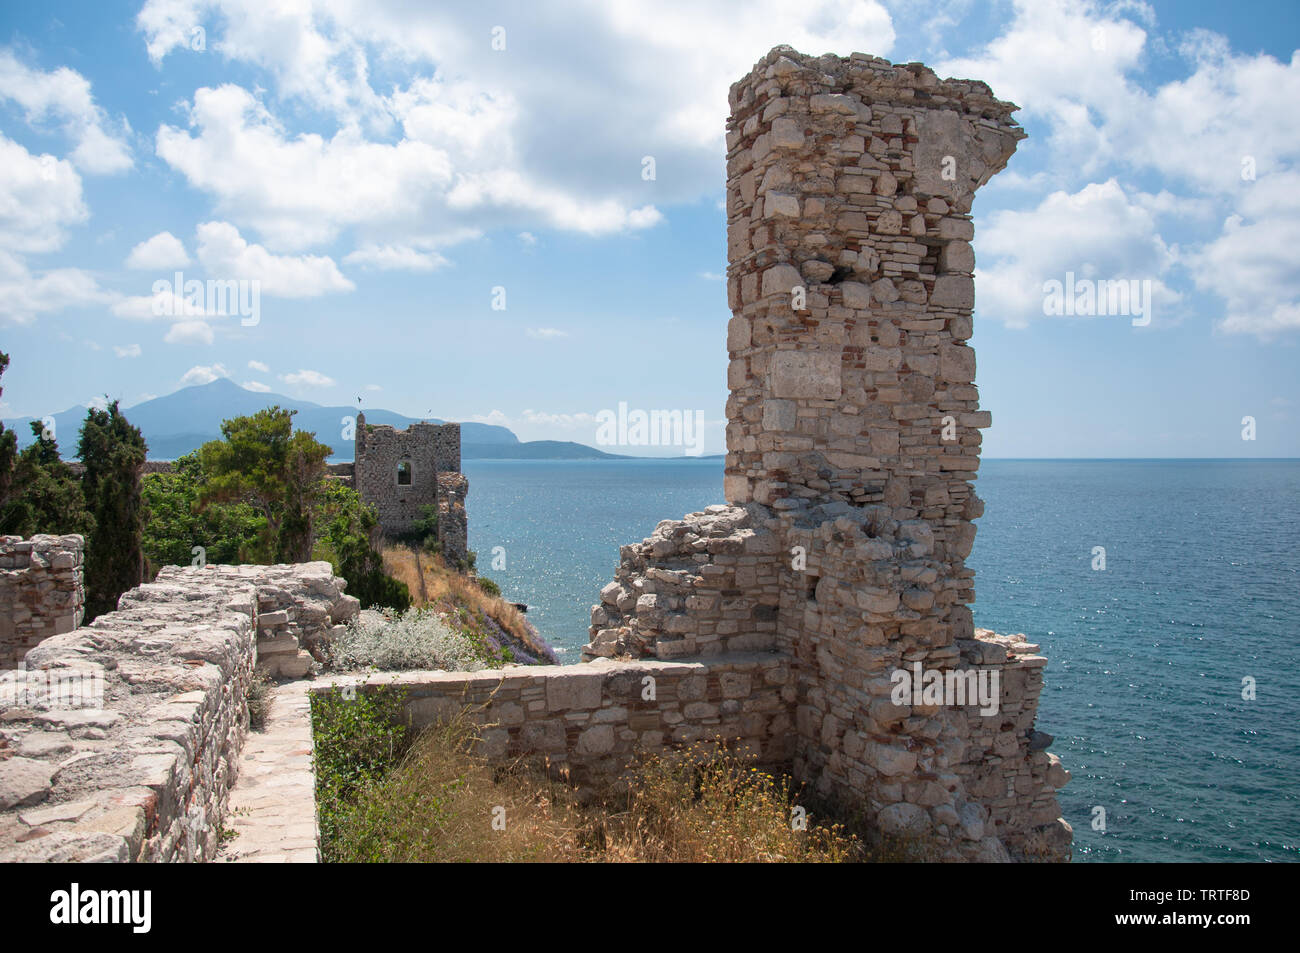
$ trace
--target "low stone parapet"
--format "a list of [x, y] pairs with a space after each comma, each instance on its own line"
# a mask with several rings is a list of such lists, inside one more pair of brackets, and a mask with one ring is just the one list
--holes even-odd
[[402, 692], [404, 708], [412, 726], [419, 729], [466, 711], [480, 726], [480, 749], [485, 756], [499, 761], [536, 757], [567, 771], [578, 784], [600, 785], [618, 778], [639, 752], [654, 753], [699, 741], [724, 740], [768, 766], [786, 765], [790, 761], [793, 691], [789, 657], [778, 652], [725, 654], [687, 662], [640, 661], [624, 662], [599, 661], [575, 666], [516, 666], [476, 672], [407, 672], [319, 679], [312, 684], [312, 693], [377, 691], [387, 687]]
[[23, 669], [0, 676], [0, 861], [199, 861], [214, 857], [248, 724], [247, 696], [256, 661], [261, 613], [278, 614], [295, 639], [349, 618], [357, 610], [326, 562], [284, 566], [169, 567], [153, 582], [123, 594], [117, 610], [69, 633], [53, 636], [27, 653]]

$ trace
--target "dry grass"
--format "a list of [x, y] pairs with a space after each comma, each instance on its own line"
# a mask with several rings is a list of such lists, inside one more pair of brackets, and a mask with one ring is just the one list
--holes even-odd
[[638, 765], [622, 811], [602, 819], [605, 861], [720, 863], [847, 862], [862, 859], [858, 840], [837, 823], [824, 824], [801, 804], [789, 778], [762, 771], [747, 759], [714, 744], [698, 744], [685, 749], [647, 757]]
[[484, 630], [483, 621], [488, 618], [540, 662], [555, 662], [553, 653], [514, 605], [499, 596], [492, 596], [482, 590], [475, 580], [447, 566], [442, 556], [419, 551], [403, 546], [386, 546], [382, 552], [385, 572], [407, 584], [416, 605], [431, 607], [447, 613], [462, 625], [473, 629], [476, 635], [483, 636], [494, 634]]
[[860, 844], [838, 825], [822, 825], [810, 816], [806, 828], [792, 823], [793, 794], [787, 780], [759, 771], [741, 757], [712, 745], [646, 758], [635, 769], [623, 794], [586, 804], [573, 786], [529, 765], [493, 766], [475, 752], [477, 728], [464, 716], [426, 731], [393, 771], [364, 789], [340, 823], [333, 858], [353, 862], [839, 862], [863, 859]]

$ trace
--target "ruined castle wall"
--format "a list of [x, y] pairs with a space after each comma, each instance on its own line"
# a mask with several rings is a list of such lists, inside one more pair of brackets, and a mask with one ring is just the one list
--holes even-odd
[[[974, 600], [973, 573], [965, 565], [983, 507], [973, 489], [985, 412], [979, 411], [971, 337], [974, 296], [971, 204], [975, 190], [1005, 165], [1023, 133], [983, 83], [940, 79], [919, 63], [900, 67], [867, 55], [808, 57], [778, 46], [732, 89], [728, 136], [729, 351], [725, 495], [730, 505], [660, 524], [645, 543], [624, 548], [615, 581], [602, 591], [584, 656], [699, 656], [746, 644], [789, 654], [796, 687], [793, 772], [818, 794], [864, 812], [886, 833], [928, 839], [949, 859], [997, 860], [1011, 856], [1068, 857], [1070, 829], [1060, 818], [1054, 790], [1069, 778], [1033, 727], [1044, 659], [1020, 648], [1024, 641], [975, 632], [968, 604]], [[994, 714], [940, 700], [896, 697], [897, 675], [919, 664], [922, 671], [1002, 679]]]
[[[467, 554], [467, 518], [464, 503], [469, 484], [460, 471], [460, 424], [435, 424], [417, 423], [402, 431], [389, 426], [367, 425], [363, 415], [357, 416], [352, 484], [362, 500], [375, 506], [382, 531], [390, 536], [410, 532], [424, 505], [437, 507], [439, 522], [439, 537], [445, 557], [452, 563], [465, 559]], [[411, 479], [408, 486], [398, 483], [398, 467], [403, 461], [410, 465]]]
[[[437, 506], [437, 466], [433, 443], [434, 425], [417, 423], [405, 430], [366, 424], [362, 416], [357, 421], [354, 469], [354, 485], [361, 498], [375, 506], [381, 526], [388, 533], [408, 532], [423, 506]], [[410, 464], [411, 480], [409, 485], [398, 484], [398, 467], [403, 461]]]
[[57, 536], [37, 535], [28, 540], [15, 536], [0, 536], [0, 670], [15, 668], [28, 650], [51, 636], [71, 631], [81, 624], [84, 612], [83, 539], [80, 535]]
[[[898, 66], [867, 56], [810, 58], [776, 50], [732, 89], [728, 137], [729, 355], [727, 500], [771, 503], [784, 497], [886, 504], [901, 515], [909, 510], [932, 524], [937, 555], [958, 570], [974, 539], [971, 481], [978, 466], [979, 430], [991, 421], [978, 407], [974, 352], [966, 343], [972, 331], [974, 257], [969, 209], [976, 188], [1004, 166], [1023, 134], [1009, 117], [1015, 106], [997, 101], [982, 82], [940, 81], [924, 66]], [[944, 434], [944, 417], [956, 424]]]
[[591, 642], [584, 650], [584, 658], [643, 656], [665, 659], [711, 656], [726, 652], [770, 650], [778, 645], [778, 610], [781, 594], [781, 541], [768, 525], [770, 514], [757, 505], [745, 508], [714, 505], [681, 521], [662, 521], [647, 541], [621, 547], [621, 563], [615, 579], [601, 590], [601, 604], [592, 608]]
[[212, 860], [248, 725], [247, 693], [258, 659], [259, 635], [284, 627], [305, 631], [351, 618], [357, 610], [326, 562], [284, 566], [166, 567], [155, 581], [123, 594], [117, 610], [69, 633], [53, 636], [26, 654], [26, 670], [0, 675], [0, 861], [106, 861], [111, 862]]
[[468, 480], [460, 473], [443, 471], [438, 473], [438, 537], [444, 556], [454, 564], [459, 560], [465, 559], [468, 552], [468, 523], [465, 502], [468, 491]]
[[359, 679], [341, 676], [312, 683], [313, 693], [331, 692], [338, 685], [369, 692], [386, 685], [404, 692], [406, 714], [417, 729], [468, 710], [481, 725], [481, 752], [495, 762], [534, 757], [566, 772], [578, 784], [598, 786], [614, 781], [626, 771], [639, 753], [652, 753], [722, 737], [761, 765], [788, 766], [793, 750], [790, 734], [794, 688], [787, 657], [769, 653], [736, 653], [687, 662], [642, 661], [615, 664], [605, 661], [580, 666], [516, 666], [472, 673], [422, 672], [381, 674]]

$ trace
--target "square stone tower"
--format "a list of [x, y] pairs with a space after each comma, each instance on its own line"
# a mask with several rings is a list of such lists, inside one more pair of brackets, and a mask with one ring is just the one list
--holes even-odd
[[[728, 292], [730, 307], [725, 504], [659, 525], [644, 543], [623, 547], [616, 580], [602, 590], [584, 657], [704, 657], [759, 650], [788, 656], [792, 678], [782, 686], [790, 721], [774, 720], [791, 770], [816, 796], [863, 811], [884, 833], [934, 844], [944, 859], [1067, 858], [1071, 835], [1054, 793], [1069, 777], [1033, 728], [1045, 659], [1021, 636], [999, 636], [972, 626], [973, 574], [965, 565], [983, 507], [973, 488], [987, 413], [979, 410], [971, 336], [974, 295], [971, 205], [976, 190], [1004, 166], [1025, 134], [983, 82], [939, 78], [922, 64], [896, 65], [870, 55], [812, 57], [777, 46], [731, 89], [727, 136]], [[958, 689], [947, 695], [898, 690], [901, 678]], [[977, 706], [964, 690], [988, 686], [990, 703]]]
[[375, 506], [381, 530], [388, 536], [409, 533], [424, 506], [436, 506], [438, 513], [438, 537], [448, 563], [456, 564], [467, 557], [466, 479], [460, 472], [460, 425], [456, 423], [441, 424], [415, 423], [403, 431], [389, 426], [367, 424], [363, 413], [357, 416], [355, 439], [353, 485], [362, 500]]
[[920, 63], [897, 66], [867, 55], [806, 57], [779, 47], [732, 89], [728, 137], [729, 352], [725, 494], [729, 501], [771, 503], [784, 498], [886, 505], [931, 523], [938, 551], [956, 566], [970, 551], [979, 504], [970, 485], [977, 467], [981, 427], [990, 426], [989, 414], [979, 411], [971, 337], [974, 296], [971, 203], [976, 189], [1004, 166], [1024, 134], [1010, 117], [1016, 106], [996, 100], [983, 82], [941, 80]]

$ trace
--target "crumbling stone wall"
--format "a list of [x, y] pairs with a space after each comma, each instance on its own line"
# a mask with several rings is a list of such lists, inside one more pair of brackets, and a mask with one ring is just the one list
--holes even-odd
[[[424, 505], [435, 506], [438, 513], [438, 535], [445, 557], [453, 564], [467, 557], [467, 520], [465, 506], [468, 484], [460, 469], [460, 425], [455, 423], [436, 425], [417, 422], [405, 430], [366, 423], [364, 414], [357, 414], [352, 484], [362, 500], [376, 506], [381, 530], [390, 535], [410, 532]], [[408, 467], [409, 484], [398, 483], [399, 464]]]
[[15, 668], [28, 650], [53, 635], [69, 632], [81, 624], [84, 615], [83, 538], [78, 535], [55, 536], [37, 535], [28, 540], [15, 536], [0, 536], [0, 670]]
[[[873, 816], [885, 833], [930, 839], [951, 859], [1068, 858], [1071, 833], [1053, 792], [1069, 778], [1033, 727], [1044, 660], [1019, 638], [976, 633], [968, 604], [974, 600], [973, 571], [965, 567], [983, 506], [973, 489], [985, 412], [979, 411], [971, 337], [974, 296], [971, 206], [975, 190], [1006, 164], [1023, 133], [983, 82], [940, 80], [921, 64], [896, 65], [866, 55], [809, 57], [779, 46], [732, 88], [728, 138], [729, 352], [725, 494], [729, 504], [661, 524], [643, 544], [623, 547], [616, 579], [602, 591], [584, 656], [677, 658], [764, 647], [790, 656], [796, 684], [793, 771], [817, 793]], [[898, 701], [895, 675], [919, 663], [924, 671], [999, 674], [997, 713], [981, 714], [975, 707]]]
[[311, 692], [324, 693], [346, 685], [364, 693], [386, 686], [402, 691], [406, 715], [417, 730], [464, 711], [480, 723], [481, 751], [486, 757], [508, 763], [520, 758], [542, 758], [553, 769], [564, 769], [577, 784], [602, 788], [625, 774], [637, 755], [722, 737], [763, 765], [787, 765], [794, 751], [790, 734], [794, 688], [788, 657], [767, 653], [734, 653], [688, 662], [647, 661], [566, 666], [516, 666], [477, 672], [421, 672], [378, 674], [362, 678], [339, 676], [313, 682]]
[[332, 576], [328, 562], [283, 566], [166, 567], [154, 581], [123, 594], [117, 610], [71, 632], [53, 636], [26, 654], [25, 670], [0, 675], [0, 861], [184, 861], [213, 859], [248, 725], [247, 695], [264, 631], [310, 631], [355, 617], [357, 602], [343, 594], [344, 581]]

